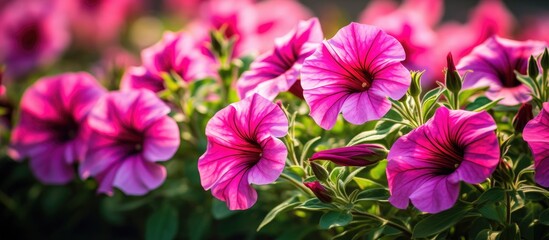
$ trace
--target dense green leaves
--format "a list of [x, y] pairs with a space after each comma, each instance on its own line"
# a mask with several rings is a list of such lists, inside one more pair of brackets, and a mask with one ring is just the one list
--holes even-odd
[[353, 217], [350, 213], [346, 212], [334, 211], [329, 211], [322, 215], [320, 219], [319, 225], [321, 229], [328, 229], [333, 227], [344, 226], [348, 224], [352, 221]]
[[460, 204], [456, 204], [453, 208], [427, 217], [416, 224], [413, 230], [413, 238], [423, 238], [431, 236], [442, 232], [448, 229], [453, 226], [465, 217], [469, 211], [470, 207]]
[[296, 206], [300, 205], [300, 203], [296, 201], [296, 197], [291, 197], [293, 198], [288, 199], [272, 209], [265, 217], [262, 222], [261, 222], [257, 228], [257, 231], [261, 230], [261, 229], [269, 223], [280, 213], [286, 210], [288, 210]]
[[145, 239], [150, 240], [168, 240], [174, 238], [178, 230], [179, 221], [178, 216], [177, 209], [166, 203], [152, 213], [147, 220], [146, 224]]

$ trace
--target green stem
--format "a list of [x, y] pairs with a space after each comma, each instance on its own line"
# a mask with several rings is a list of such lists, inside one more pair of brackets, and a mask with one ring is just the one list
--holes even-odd
[[509, 194], [506, 190], [505, 198], [506, 204], [506, 222], [507, 226], [509, 226], [511, 222], [511, 203]]
[[380, 222], [384, 225], [387, 225], [395, 228], [399, 230], [403, 233], [408, 237], [411, 237], [412, 234], [410, 230], [404, 226], [379, 216], [375, 215], [369, 213], [356, 210], [353, 210], [352, 213], [359, 216], [363, 216], [371, 218], [376, 220]]
[[310, 189], [305, 186], [300, 182], [296, 180], [290, 176], [284, 173], [283, 173], [279, 176], [282, 178], [286, 180], [308, 195], [311, 196], [313, 196], [314, 195]]
[[419, 120], [418, 125], [423, 125], [424, 123], [423, 113], [421, 101], [420, 102], [419, 96], [414, 96], [414, 99], [413, 97], [416, 107], [417, 111], [418, 119]]

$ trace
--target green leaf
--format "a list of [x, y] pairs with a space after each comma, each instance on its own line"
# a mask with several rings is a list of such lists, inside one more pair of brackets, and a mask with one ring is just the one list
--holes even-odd
[[390, 194], [388, 190], [384, 188], [370, 188], [360, 192], [357, 198], [357, 201], [375, 201], [382, 200], [387, 201], [390, 196]]
[[364, 190], [365, 189], [373, 187], [379, 188], [383, 188], [384, 186], [376, 182], [366, 178], [356, 177], [355, 177], [352, 179], [356, 182], [360, 189]]
[[302, 167], [298, 166], [290, 166], [286, 168], [286, 169], [292, 173], [293, 173], [300, 177], [304, 177], [305, 176], [305, 172]]
[[235, 211], [232, 211], [227, 208], [226, 203], [216, 199], [213, 199], [212, 204], [212, 214], [214, 218], [214, 219], [219, 220], [226, 218], [236, 213]]
[[210, 228], [211, 223], [211, 219], [209, 215], [199, 212], [194, 212], [188, 217], [187, 222], [187, 228], [188, 230], [187, 235], [189, 239], [194, 240], [198, 240], [203, 239], [205, 238], [205, 234]]
[[539, 217], [539, 222], [544, 225], [549, 225], [549, 209], [544, 209], [546, 210], [542, 211]]
[[300, 162], [304, 163], [303, 162], [305, 161], [307, 154], [312, 145], [322, 137], [318, 136], [306, 142], [301, 153], [300, 159]]
[[484, 205], [480, 208], [478, 210], [482, 215], [483, 217], [502, 223], [505, 221], [505, 209], [500, 202], [491, 202], [489, 203]]
[[[348, 146], [356, 145], [357, 144], [377, 141], [386, 139], [388, 135], [402, 128], [402, 125], [391, 123], [387, 124], [389, 126], [381, 126], [381, 124], [377, 126], [375, 130], [371, 130], [360, 133], [351, 139], [347, 145]], [[382, 122], [384, 121], [379, 121]]]
[[499, 188], [491, 188], [484, 192], [474, 203], [474, 204], [479, 205], [481, 205], [485, 203], [490, 203], [502, 201], [504, 200], [505, 192], [503, 189]]
[[268, 213], [260, 224], [257, 229], [257, 231], [259, 231], [265, 226], [269, 223], [280, 213], [286, 210], [294, 207], [300, 204], [299, 202], [296, 202], [296, 198], [295, 196], [283, 202], [274, 208]]
[[348, 224], [352, 221], [353, 217], [350, 213], [346, 212], [342, 212], [330, 211], [322, 215], [320, 219], [319, 225], [321, 229], [329, 229], [333, 227], [344, 226]]
[[330, 181], [336, 184], [341, 177], [345, 171], [345, 168], [343, 167], [337, 167], [333, 169], [332, 170], [329, 177]]
[[145, 239], [150, 240], [166, 240], [174, 238], [178, 230], [179, 222], [177, 209], [174, 208], [170, 205], [165, 203], [149, 216], [146, 223]]
[[474, 88], [462, 89], [460, 92], [459, 99], [460, 105], [466, 105], [468, 102], [469, 98], [476, 94], [484, 91], [488, 89], [488, 87], [477, 87], [479, 88]]
[[475, 240], [485, 240], [490, 239], [490, 234], [491, 230], [489, 229], [485, 229], [483, 230], [482, 230], [476, 235]]
[[298, 206], [297, 205], [296, 209], [310, 210], [314, 211], [325, 210], [329, 210], [334, 209], [334, 206], [333, 205], [321, 202], [318, 198], [312, 198], [302, 203]]
[[513, 224], [504, 228], [503, 230], [497, 237], [498, 240], [510, 240], [521, 239], [520, 229], [516, 223], [513, 223]]
[[502, 100], [502, 98], [492, 101], [489, 99], [485, 97], [480, 97], [476, 99], [475, 100], [475, 101], [467, 106], [466, 109], [470, 111], [474, 111], [479, 112], [479, 111], [488, 110], [492, 108], [497, 105], [498, 102]]
[[427, 217], [416, 224], [413, 230], [413, 238], [423, 238], [431, 236], [440, 233], [453, 226], [466, 216], [470, 209], [470, 207], [460, 204], [456, 204], [453, 208]]
[[527, 75], [523, 75], [519, 73], [519, 72], [515, 70], [515, 73], [517, 80], [526, 85], [531, 89], [534, 90], [536, 87], [534, 80]]

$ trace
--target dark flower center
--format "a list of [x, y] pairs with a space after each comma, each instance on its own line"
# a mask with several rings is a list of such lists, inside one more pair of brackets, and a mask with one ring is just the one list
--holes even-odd
[[31, 51], [37, 48], [39, 41], [41, 37], [41, 32], [39, 26], [35, 23], [31, 23], [33, 24], [29, 24], [21, 29], [19, 35], [19, 42], [22, 49], [27, 51]]
[[74, 118], [70, 116], [65, 116], [66, 122], [55, 124], [51, 127], [57, 134], [57, 140], [63, 143], [68, 142], [74, 139], [78, 136], [79, 130], [79, 125]]
[[459, 166], [463, 162], [465, 149], [458, 143], [456, 141], [450, 140], [447, 146], [441, 147], [437, 149], [440, 151], [439, 160], [440, 167], [437, 173], [441, 175], [448, 175], [454, 172]]
[[84, 9], [91, 10], [95, 10], [102, 4], [103, 0], [81, 0], [81, 5]]
[[373, 80], [373, 78], [369, 71], [365, 70], [363, 70], [361, 71], [362, 75], [361, 78], [358, 79], [361, 81], [361, 87], [365, 89], [369, 89], [371, 87]]
[[143, 146], [144, 138], [143, 133], [141, 133], [134, 129], [125, 128], [122, 133], [117, 136], [118, 140], [119, 140], [121, 145], [123, 145], [126, 150], [127, 155], [131, 155], [140, 154], [143, 150]]
[[516, 76], [514, 71], [516, 70], [518, 72], [522, 74], [526, 74], [526, 70], [527, 66], [526, 61], [523, 59], [518, 59], [515, 65], [505, 70], [498, 70], [497, 73], [498, 78], [502, 81], [502, 85], [507, 88], [512, 88], [521, 85], [521, 82], [517, 80]]

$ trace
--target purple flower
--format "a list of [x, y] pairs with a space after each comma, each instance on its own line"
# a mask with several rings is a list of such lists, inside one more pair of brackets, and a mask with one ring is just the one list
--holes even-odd
[[328, 160], [342, 166], [365, 166], [369, 165], [374, 164], [386, 158], [387, 154], [387, 150], [383, 146], [376, 144], [360, 144], [358, 145], [350, 146], [320, 151], [315, 153], [310, 159], [310, 161], [321, 160]]
[[377, 27], [355, 23], [351, 23], [337, 32], [331, 40], [325, 40], [315, 53], [306, 59], [303, 65], [301, 79], [304, 97], [310, 108], [310, 115], [323, 129], [331, 129], [335, 123], [340, 112], [347, 121], [354, 124], [361, 124], [367, 121], [379, 119], [389, 111], [391, 104], [387, 97], [399, 99], [406, 93], [411, 81], [410, 73], [401, 63], [405, 58], [404, 50], [401, 44], [393, 37], [387, 34]]
[[463, 88], [470, 88], [481, 87], [485, 86], [489, 87], [486, 96], [492, 100], [503, 98], [499, 103], [503, 105], [515, 105], [529, 101], [531, 99], [529, 87], [521, 83], [516, 79], [515, 70], [522, 74], [526, 74], [529, 56], [541, 53], [545, 47], [545, 43], [534, 41], [529, 41], [519, 42], [494, 36], [489, 38], [482, 44], [474, 48], [471, 53], [459, 61], [457, 68], [462, 73], [471, 70], [464, 79]]
[[330, 194], [322, 184], [318, 181], [314, 181], [312, 182], [308, 182], [302, 183], [311, 190], [319, 200], [325, 203], [328, 203], [332, 202], [332, 198], [330, 195]]
[[549, 187], [549, 103], [545, 102], [539, 114], [524, 127], [523, 138], [529, 145], [533, 153], [534, 157], [535, 179], [537, 183], [544, 187]]
[[216, 113], [208, 123], [206, 129], [206, 134], [208, 141], [208, 148], [198, 161], [198, 165], [202, 186], [207, 190], [211, 189], [214, 197], [226, 202], [229, 209], [234, 210], [248, 209], [257, 201], [257, 193], [249, 184], [263, 185], [274, 182], [280, 175], [284, 167], [288, 151], [282, 141], [276, 138], [286, 136], [288, 129], [288, 121], [282, 110], [276, 105], [257, 94], [254, 94], [236, 103], [232, 104]]
[[29, 158], [31, 170], [40, 181], [49, 184], [63, 184], [72, 180], [74, 174], [73, 165], [84, 157], [86, 143], [88, 139], [87, 131], [83, 126], [89, 112], [99, 97], [103, 95], [105, 91], [90, 74], [82, 73], [69, 73], [40, 79], [25, 92], [22, 98], [20, 106], [20, 119], [11, 136], [12, 157], [16, 159]]
[[258, 57], [251, 65], [250, 70], [244, 73], [237, 83], [237, 89], [241, 99], [256, 93], [272, 101], [280, 92], [288, 91], [294, 85], [300, 85], [299, 81], [300, 71], [304, 60], [313, 53], [317, 46], [323, 39], [322, 31], [318, 19], [314, 18], [307, 21], [301, 21], [296, 28], [284, 36], [275, 40], [275, 45], [274, 49]]
[[130, 68], [125, 74], [121, 82], [121, 89], [134, 89], [145, 88], [155, 92], [165, 90], [163, 74], [175, 74], [186, 82], [190, 82], [202, 78], [215, 75], [215, 70], [212, 60], [201, 53], [200, 50], [195, 48], [196, 44], [189, 34], [181, 33], [166, 32], [162, 40], [154, 45], [142, 51], [141, 55], [143, 66]]
[[7, 65], [8, 75], [15, 76], [26, 73], [33, 68], [50, 63], [58, 58], [68, 44], [69, 39], [69, 35], [62, 17], [58, 10], [56, 1], [20, 0], [22, 1], [14, 1], [6, 6], [0, 14], [0, 60]]
[[166, 177], [166, 168], [156, 162], [169, 160], [176, 152], [180, 143], [179, 130], [175, 121], [167, 115], [171, 109], [150, 90], [141, 89], [121, 92], [112, 92], [100, 99], [90, 113], [87, 123], [90, 133], [90, 139], [88, 143], [88, 150], [79, 170], [82, 178], [94, 177], [99, 183], [98, 192], [112, 195], [112, 188], [116, 187], [129, 195], [142, 195], [160, 186]]
[[435, 213], [451, 208], [458, 198], [460, 180], [474, 185], [483, 182], [494, 171], [500, 160], [500, 151], [498, 141], [495, 133], [496, 125], [492, 117], [486, 112], [479, 113], [460, 110], [449, 110], [442, 106], [436, 112], [434, 116], [423, 125], [398, 139], [391, 148], [388, 157], [387, 174], [389, 189], [391, 193], [389, 200], [395, 207], [403, 209], [407, 207], [410, 199], [415, 207], [424, 212]]

